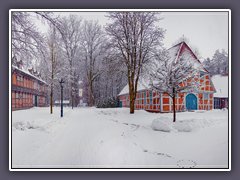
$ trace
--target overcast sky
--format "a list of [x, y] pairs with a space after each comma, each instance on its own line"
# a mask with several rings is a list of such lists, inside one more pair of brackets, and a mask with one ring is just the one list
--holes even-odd
[[165, 47], [170, 47], [177, 39], [183, 35], [189, 39], [191, 44], [199, 50], [200, 54], [203, 58], [212, 57], [216, 49], [223, 49], [228, 50], [228, 16], [227, 12], [165, 12], [161, 14], [164, 18], [159, 24], [167, 30], [164, 41]]
[[[160, 16], [164, 18], [158, 22], [159, 26], [167, 30], [164, 39], [164, 46], [167, 48], [171, 47], [179, 38], [183, 36], [189, 39], [191, 45], [195, 48], [197, 48], [202, 58], [212, 57], [216, 49], [224, 49], [228, 51], [228, 12], [162, 12]], [[107, 13], [103, 12], [81, 12], [75, 13], [71, 12], [71, 14], [81, 15], [83, 19], [90, 20], [98, 20], [101, 25], [106, 25], [110, 20], [106, 17]], [[60, 14], [70, 14], [66, 12]]]

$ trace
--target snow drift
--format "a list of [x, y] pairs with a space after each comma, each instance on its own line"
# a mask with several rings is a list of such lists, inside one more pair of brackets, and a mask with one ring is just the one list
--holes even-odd
[[152, 124], [151, 126], [153, 130], [166, 132], [170, 132], [171, 130], [170, 126], [169, 128], [170, 123], [167, 122], [171, 122], [171, 119], [169, 118], [164, 117], [164, 118], [157, 119], [153, 120]]

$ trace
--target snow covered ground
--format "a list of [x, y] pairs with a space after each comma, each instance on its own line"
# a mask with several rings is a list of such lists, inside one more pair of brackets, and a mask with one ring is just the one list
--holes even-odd
[[134, 114], [129, 114], [129, 108], [98, 109], [96, 108], [77, 108], [73, 109], [67, 108], [64, 109], [64, 117], [60, 119], [60, 109], [55, 107], [52, 115], [49, 114], [49, 108], [34, 108], [27, 110], [14, 111], [12, 114], [12, 167], [15, 168], [184, 168], [228, 168], [228, 110], [223, 110], [201, 111], [177, 113], [177, 122], [173, 124], [171, 119], [173, 114], [149, 113], [143, 110], [136, 110]]

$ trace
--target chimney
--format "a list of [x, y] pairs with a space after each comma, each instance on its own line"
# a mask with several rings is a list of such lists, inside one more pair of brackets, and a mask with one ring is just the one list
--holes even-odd
[[33, 70], [33, 73], [36, 77], [37, 75], [37, 71], [35, 70]]
[[21, 59], [20, 61], [17, 61], [17, 67], [20, 69], [24, 68], [23, 67], [23, 63]]
[[33, 68], [27, 70], [31, 73], [29, 74], [33, 74]]

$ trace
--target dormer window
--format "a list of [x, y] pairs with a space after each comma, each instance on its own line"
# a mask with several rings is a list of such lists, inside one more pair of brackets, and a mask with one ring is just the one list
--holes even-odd
[[181, 62], [184, 60], [182, 56], [179, 60]]
[[21, 81], [19, 82], [23, 81], [23, 77], [21, 76], [17, 76], [17, 81]]
[[202, 71], [200, 71], [200, 77], [204, 76], [206, 73]]

